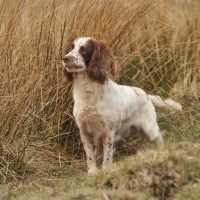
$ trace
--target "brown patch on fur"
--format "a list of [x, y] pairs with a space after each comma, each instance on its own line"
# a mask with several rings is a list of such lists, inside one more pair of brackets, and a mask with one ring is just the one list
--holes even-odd
[[[94, 119], [89, 122], [82, 123], [81, 127], [80, 128], [80, 132], [82, 136], [83, 137], [84, 137], [86, 143], [85, 145], [90, 148], [93, 152], [94, 154], [94, 158], [97, 158], [102, 155], [103, 149], [103, 141], [102, 135], [106, 135], [104, 134], [96, 135], [95, 129], [96, 130], [98, 130], [98, 127], [100, 127], [100, 124], [104, 123], [101, 119], [99, 115], [97, 115], [93, 118]], [[88, 130], [88, 126], [92, 128], [90, 132]], [[103, 126], [102, 129], [103, 131]]]
[[116, 70], [115, 61], [114, 57], [109, 49], [106, 44], [105, 45], [102, 41], [98, 41], [94, 39], [92, 39], [92, 40], [94, 44], [94, 49], [88, 68], [88, 75], [91, 80], [101, 84], [103, 84], [107, 81], [109, 77], [112, 78], [114, 78], [116, 74]]
[[95, 158], [97, 158], [102, 155], [103, 149], [102, 139], [100, 136], [99, 138], [95, 138], [94, 141], [95, 149], [95, 153], [94, 151]]

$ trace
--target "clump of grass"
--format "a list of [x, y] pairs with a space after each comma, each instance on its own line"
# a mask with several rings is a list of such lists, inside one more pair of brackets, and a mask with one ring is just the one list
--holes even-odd
[[185, 187], [176, 195], [175, 199], [178, 200], [196, 199], [199, 199], [200, 197], [200, 190], [199, 192], [200, 183], [191, 183], [193, 184], [189, 184]]
[[113, 168], [106, 171], [101, 171], [98, 175], [93, 178], [89, 184], [90, 186], [94, 186], [99, 189], [111, 189], [119, 191], [124, 190], [130, 190], [133, 192], [139, 192], [151, 195], [159, 199], [172, 198], [181, 190], [188, 185], [198, 184], [200, 180], [200, 163], [198, 158], [200, 154], [200, 146], [197, 142], [196, 144], [181, 143], [181, 144], [166, 151], [159, 151], [151, 150], [143, 152], [139, 152], [136, 156], [127, 158], [121, 162], [117, 163]]
[[88, 200], [92, 199], [99, 200], [111, 199], [128, 200], [135, 200], [139, 199], [146, 200], [155, 200], [157, 199], [147, 194], [138, 192], [132, 193], [134, 192], [127, 191], [105, 190], [98, 190], [91, 188], [85, 188], [83, 189], [77, 190], [68, 194], [68, 198], [82, 200]]
[[139, 199], [146, 200], [156, 200], [156, 198], [152, 197], [151, 197], [147, 194], [136, 192], [138, 193], [134, 193], [127, 191], [114, 191], [108, 190], [110, 191], [104, 190], [98, 190], [98, 191], [92, 188], [86, 188], [77, 190], [73, 192], [73, 191], [66, 193], [65, 191], [60, 193], [53, 192], [49, 192], [46, 188], [43, 189], [39, 191], [33, 189], [30, 191], [25, 190], [27, 189], [21, 189], [15, 196], [10, 194], [9, 198], [18, 200], [18, 199], [22, 200], [31, 199], [34, 197], [34, 199], [38, 199], [51, 200], [55, 199], [55, 198], [60, 200], [62, 199], [79, 200], [89, 200], [93, 199], [98, 200], [112, 199], [125, 200], [135, 200]]

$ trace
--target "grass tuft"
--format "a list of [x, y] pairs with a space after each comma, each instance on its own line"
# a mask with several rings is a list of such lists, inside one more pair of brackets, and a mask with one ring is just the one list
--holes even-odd
[[[175, 197], [178, 192], [182, 190], [189, 185], [198, 185], [200, 178], [200, 163], [198, 158], [200, 154], [200, 146], [198, 143], [194, 144], [188, 143], [181, 143], [168, 150], [164, 151], [152, 150], [138, 152], [136, 156], [127, 158], [120, 162], [110, 169], [102, 171], [89, 182], [89, 186], [93, 187], [94, 186], [98, 189], [110, 189], [119, 191], [124, 190], [130, 190], [135, 193], [136, 192], [141, 192], [160, 199], [172, 198]], [[195, 194], [199, 195], [198, 193]]]

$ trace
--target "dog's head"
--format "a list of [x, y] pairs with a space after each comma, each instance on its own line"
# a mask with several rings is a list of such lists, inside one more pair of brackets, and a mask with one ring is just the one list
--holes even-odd
[[67, 46], [63, 58], [63, 64], [64, 68], [63, 70], [66, 77], [67, 81], [69, 81], [73, 80], [73, 73], [80, 73], [85, 71], [90, 79], [98, 83], [103, 84], [110, 78], [114, 78], [115, 76], [116, 69], [115, 64], [115, 60], [110, 50], [105, 43], [101, 42], [89, 37], [77, 37], [73, 39], [72, 39]]

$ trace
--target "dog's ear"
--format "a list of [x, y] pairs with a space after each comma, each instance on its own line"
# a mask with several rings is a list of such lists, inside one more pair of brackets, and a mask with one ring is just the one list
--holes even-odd
[[107, 78], [114, 78], [116, 73], [115, 59], [107, 45], [100, 41], [97, 41], [93, 39], [92, 40], [94, 44], [94, 48], [92, 56], [89, 63], [87, 72], [90, 79], [98, 83], [103, 84], [109, 79]]

